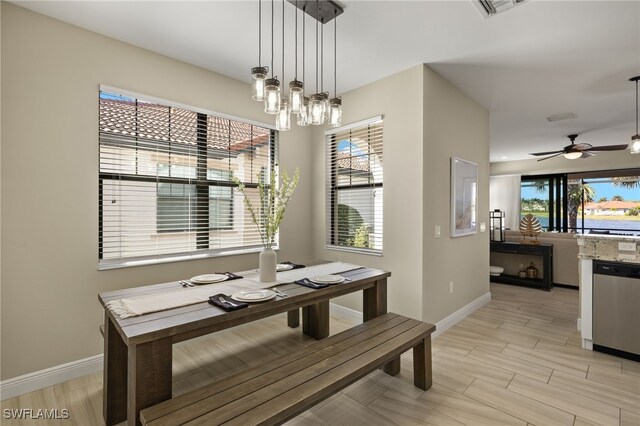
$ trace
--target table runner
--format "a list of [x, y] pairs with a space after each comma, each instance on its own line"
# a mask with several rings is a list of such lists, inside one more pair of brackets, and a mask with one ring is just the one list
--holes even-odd
[[[114, 300], [106, 303], [106, 307], [116, 316], [120, 318], [127, 318], [208, 301], [209, 296], [219, 293], [219, 289], [215, 286], [229, 282], [225, 281], [220, 283], [215, 283], [194, 287], [180, 288], [175, 291], [170, 291], [161, 293]], [[340, 262], [333, 262], [319, 265], [277, 273], [277, 282], [267, 283], [260, 282], [258, 275], [232, 281], [235, 286], [248, 288], [267, 288], [275, 285], [292, 282], [298, 279], [329, 274], [336, 274], [361, 268], [357, 265]]]

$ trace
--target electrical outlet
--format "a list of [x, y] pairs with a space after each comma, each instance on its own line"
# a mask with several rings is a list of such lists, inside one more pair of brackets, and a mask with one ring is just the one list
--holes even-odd
[[480, 224], [480, 232], [485, 232], [486, 230], [486, 223], [482, 222]]
[[636, 251], [636, 247], [637, 247], [636, 243], [630, 242], [619, 242], [618, 245], [618, 250], [621, 251]]
[[454, 293], [454, 289], [453, 285], [454, 285], [453, 281], [450, 281], [449, 284], [449, 288], [450, 294], [453, 294]]
[[441, 234], [441, 227], [439, 225], [435, 225], [434, 228], [434, 238], [440, 238]]

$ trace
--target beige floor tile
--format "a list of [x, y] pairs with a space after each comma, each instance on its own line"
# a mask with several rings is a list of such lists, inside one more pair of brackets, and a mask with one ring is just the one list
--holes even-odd
[[377, 384], [376, 382], [369, 378], [365, 378], [344, 389], [343, 393], [361, 404], [366, 406], [378, 397], [385, 393], [387, 389]]
[[604, 403], [572, 392], [567, 392], [562, 388], [557, 387], [551, 384], [546, 384], [520, 375], [516, 375], [509, 385], [508, 389], [527, 397], [570, 413], [573, 413], [582, 418], [604, 425], [619, 425], [619, 408]]
[[464, 424], [441, 412], [426, 401], [422, 400], [415, 400], [399, 393], [392, 391], [388, 391], [369, 404], [369, 408], [399, 425], [441, 425], [462, 426]]
[[554, 371], [548, 383], [562, 389], [568, 393], [573, 393], [597, 400], [619, 408], [625, 409], [640, 414], [640, 395], [585, 379], [574, 376], [557, 371]]
[[393, 422], [374, 411], [370, 408], [366, 407], [343, 394], [341, 394], [318, 410], [314, 411], [314, 415], [322, 421], [330, 425], [366, 425], [377, 426], [375, 425], [386, 426], [393, 425]]
[[471, 358], [443, 350], [433, 357], [433, 366], [434, 370], [442, 370], [455, 371], [460, 374], [465, 375], [474, 379], [481, 379], [502, 387], [506, 387], [515, 374], [505, 369], [500, 368], [475, 358]]
[[526, 376], [546, 383], [549, 379], [553, 370], [550, 368], [524, 361], [520, 358], [497, 352], [488, 351], [481, 348], [476, 348], [467, 355], [467, 357], [473, 358], [516, 373], [521, 374]]
[[574, 419], [574, 415], [537, 401], [510, 390], [501, 388], [491, 384], [477, 380], [465, 391], [465, 395], [469, 396], [514, 416], [538, 426], [544, 426], [573, 425]]
[[603, 367], [596, 365], [592, 365], [589, 369], [587, 379], [591, 381], [619, 388], [635, 394], [640, 394], [640, 381], [637, 375], [633, 374], [621, 373], [616, 372], [609, 368]]
[[585, 378], [589, 367], [588, 363], [574, 363], [557, 357], [553, 354], [541, 352], [511, 344], [509, 344], [503, 351], [504, 354], [519, 358], [524, 362], [528, 362], [533, 364], [537, 364], [552, 369], [561, 371], [581, 377]]
[[430, 406], [437, 407], [438, 411], [467, 425], [487, 426], [502, 425], [523, 425], [527, 423], [504, 412], [466, 396], [436, 384], [421, 396], [417, 399], [426, 401]]
[[636, 413], [623, 409], [621, 411], [621, 417], [620, 426], [636, 426], [640, 425], [640, 414]]
[[327, 426], [327, 424], [319, 418], [313, 413], [308, 411], [283, 424], [289, 426]]

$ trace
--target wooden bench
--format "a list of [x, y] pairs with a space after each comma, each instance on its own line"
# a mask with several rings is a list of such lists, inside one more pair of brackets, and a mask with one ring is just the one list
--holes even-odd
[[414, 385], [425, 390], [432, 385], [431, 356], [431, 334], [436, 328], [432, 325], [391, 313], [387, 313], [343, 332], [313, 343], [294, 353], [276, 360], [243, 371], [237, 374], [142, 410], [140, 414], [142, 424], [151, 425], [205, 424], [260, 425], [281, 424], [297, 415], [382, 366], [391, 374], [399, 372], [399, 356], [413, 347]]

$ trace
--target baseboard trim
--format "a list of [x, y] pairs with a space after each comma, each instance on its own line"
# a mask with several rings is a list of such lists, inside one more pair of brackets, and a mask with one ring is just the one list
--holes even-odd
[[434, 338], [441, 334], [477, 310], [491, 301], [491, 292], [484, 293], [485, 294], [468, 304], [436, 323], [436, 329], [432, 336]]
[[363, 322], [363, 315], [361, 312], [339, 305], [330, 302], [330, 315], [336, 318], [345, 320], [356, 323], [360, 323]]
[[0, 383], [0, 402], [8, 399], [51, 386], [86, 375], [99, 371], [103, 368], [103, 355], [99, 354], [94, 356], [64, 364], [45, 369], [2, 381]]
[[[487, 292], [482, 296], [436, 323], [436, 330], [432, 335], [433, 339], [478, 309], [491, 301], [491, 293]], [[339, 305], [331, 303], [330, 306], [330, 315], [337, 318], [357, 323], [361, 323], [363, 320], [363, 316], [361, 312]]]

